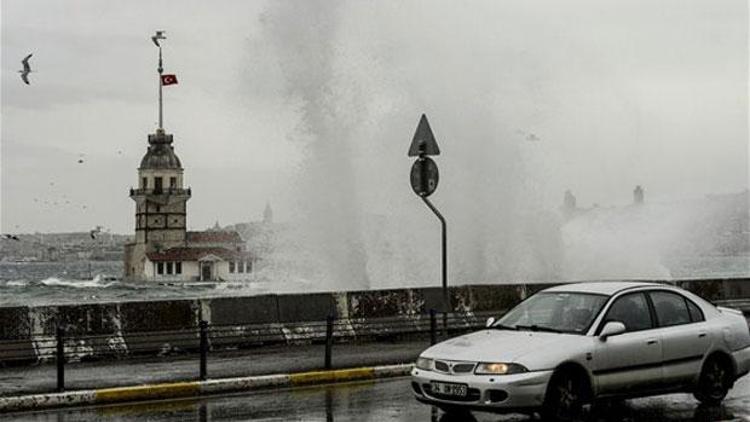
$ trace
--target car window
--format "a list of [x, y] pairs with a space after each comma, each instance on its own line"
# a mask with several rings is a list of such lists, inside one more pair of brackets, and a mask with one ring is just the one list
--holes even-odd
[[649, 294], [654, 305], [659, 326], [665, 327], [690, 323], [691, 321], [690, 315], [686, 301], [683, 296], [669, 292], [660, 291], [656, 292], [650, 292]]
[[605, 295], [569, 292], [540, 292], [516, 306], [498, 321], [496, 325], [519, 329], [542, 330], [552, 330], [561, 332], [582, 334], [590, 325], [608, 299]]
[[653, 328], [653, 323], [646, 299], [644, 293], [630, 293], [617, 298], [609, 309], [605, 318], [605, 323], [611, 321], [618, 321], [624, 324], [627, 332], [638, 331]]
[[704, 321], [705, 319], [703, 315], [703, 313], [697, 305], [691, 301], [687, 299], [686, 300], [691, 321], [693, 322], [697, 322]]

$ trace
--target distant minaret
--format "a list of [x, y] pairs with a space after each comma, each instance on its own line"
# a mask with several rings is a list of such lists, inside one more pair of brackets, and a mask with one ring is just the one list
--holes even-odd
[[269, 203], [267, 201], [263, 214], [263, 223], [266, 224], [272, 224], [273, 222], [273, 212]]
[[158, 74], [159, 82], [159, 125], [154, 134], [148, 134], [148, 147], [138, 169], [138, 181], [137, 188], [130, 188], [130, 197], [135, 203], [135, 242], [126, 245], [124, 261], [126, 279], [148, 279], [148, 270], [145, 266], [147, 253], [177, 247], [186, 247], [186, 204], [191, 196], [191, 189], [183, 186], [183, 169], [180, 161], [174, 151], [172, 134], [167, 134], [163, 127], [162, 75], [163, 69], [162, 54], [159, 40], [164, 40], [163, 31], [159, 31], [152, 39], [159, 48]]
[[576, 202], [577, 202], [575, 197], [570, 190], [566, 190], [564, 196], [564, 209], [568, 211], [572, 211], [576, 209]]
[[640, 186], [642, 185], [637, 185], [633, 192], [633, 203], [637, 205], [642, 204], [643, 204], [644, 200], [644, 189]]

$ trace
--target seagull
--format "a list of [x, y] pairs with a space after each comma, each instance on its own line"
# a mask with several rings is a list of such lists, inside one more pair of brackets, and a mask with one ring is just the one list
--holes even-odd
[[523, 136], [525, 140], [535, 142], [535, 141], [539, 141], [540, 139], [536, 134], [522, 130], [518, 129], [520, 130], [517, 130], [517, 133]]
[[151, 37], [152, 40], [157, 47], [160, 47], [159, 40], [163, 39], [167, 39], [166, 38], [164, 35], [165, 31], [161, 30], [157, 30], [155, 35]]
[[22, 80], [28, 85], [30, 85], [30, 83], [28, 79], [28, 74], [32, 72], [32, 71], [28, 62], [28, 60], [32, 57], [33, 53], [32, 54], [28, 54], [22, 61], [23, 66], [23, 70], [18, 71], [21, 75]]
[[100, 234], [103, 228], [102, 226], [96, 226], [94, 229], [90, 230], [90, 235], [91, 239], [96, 239], [97, 235]]

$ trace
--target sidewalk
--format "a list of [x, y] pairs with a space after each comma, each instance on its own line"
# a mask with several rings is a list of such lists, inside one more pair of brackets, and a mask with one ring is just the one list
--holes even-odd
[[[65, 364], [65, 386], [68, 391], [194, 380], [198, 380], [199, 366], [198, 355], [176, 355], [157, 358], [136, 358], [119, 361], [69, 363]], [[233, 351], [211, 352], [208, 356], [208, 378], [244, 377], [271, 374], [304, 372], [322, 369], [324, 360], [324, 345], [280, 345]], [[334, 344], [332, 355], [332, 365], [334, 369], [396, 364], [413, 362], [420, 353], [429, 346], [429, 339], [392, 342]], [[56, 367], [54, 363], [27, 367], [0, 368], [0, 396], [53, 392], [56, 387]]]

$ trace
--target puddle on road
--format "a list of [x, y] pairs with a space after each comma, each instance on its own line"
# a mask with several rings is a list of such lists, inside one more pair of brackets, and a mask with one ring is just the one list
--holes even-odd
[[[513, 422], [540, 421], [525, 415], [496, 415], [478, 412], [468, 415], [452, 415], [419, 403], [412, 396], [408, 377], [388, 380], [362, 382], [211, 397], [195, 400], [168, 401], [81, 409], [65, 409], [57, 411], [7, 415], [9, 420], [40, 422], [87, 421], [197, 421], [201, 422], [247, 420], [270, 422], [302, 421], [415, 422]], [[681, 394], [625, 401], [596, 409], [592, 419], [596, 422], [636, 422], [647, 421], [670, 422], [695, 421], [750, 421], [750, 399], [745, 392], [749, 390], [746, 383], [739, 383], [723, 407], [713, 408], [699, 407], [691, 395]]]

